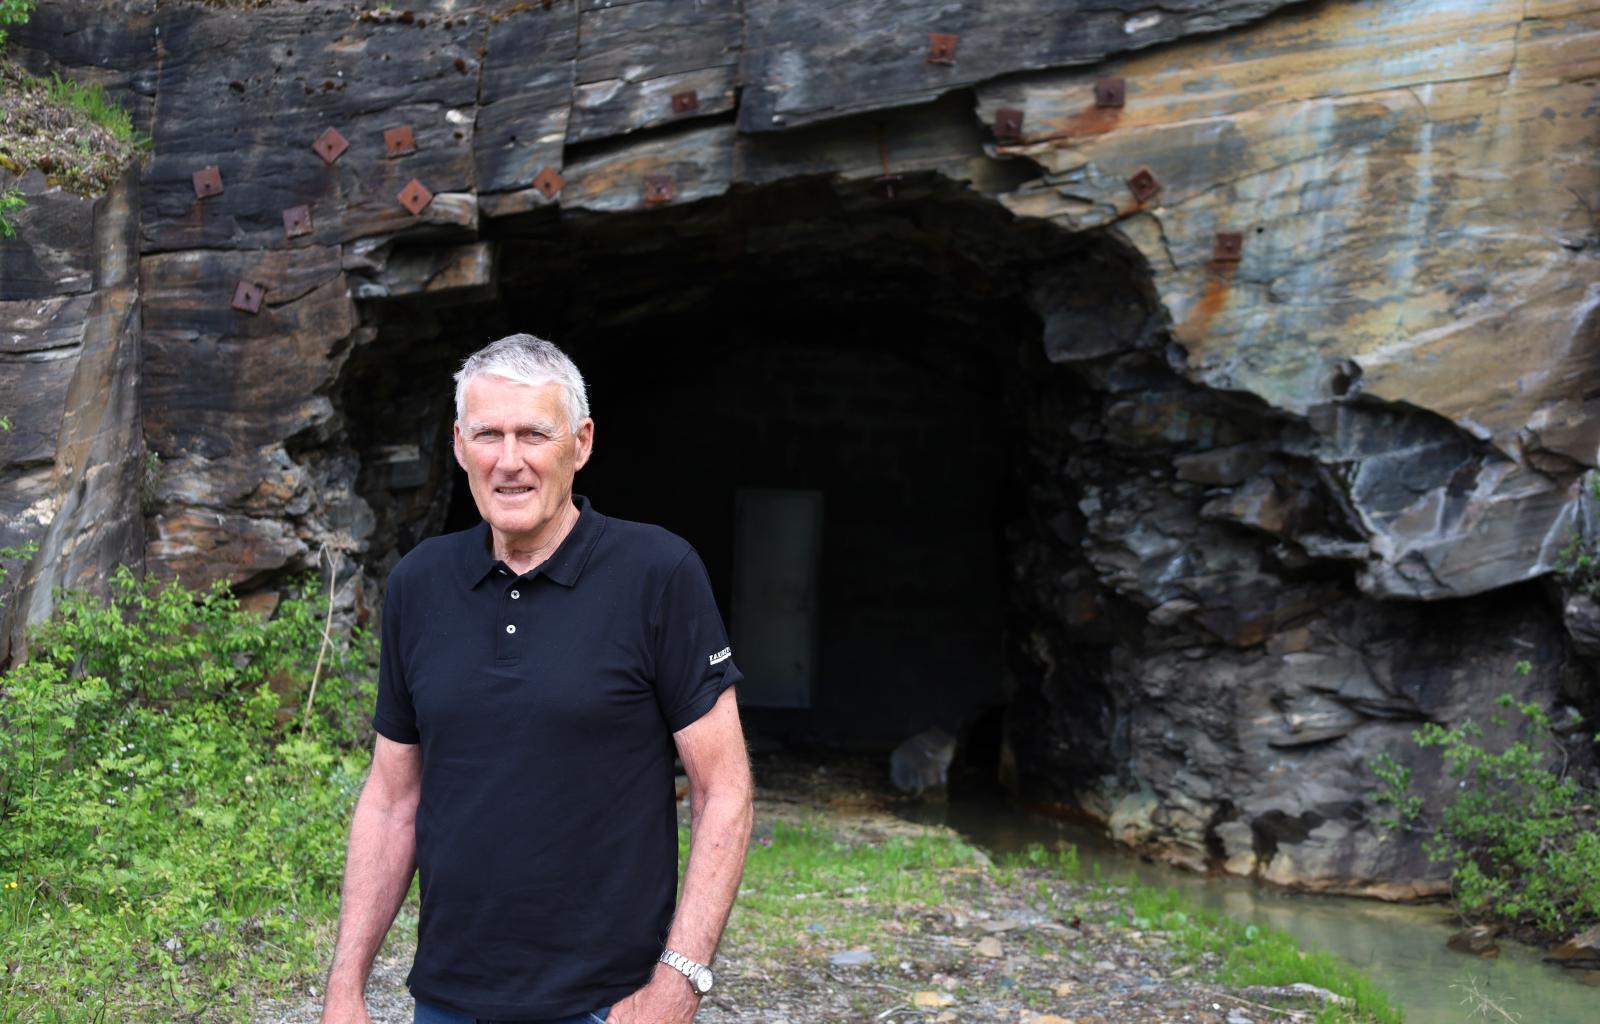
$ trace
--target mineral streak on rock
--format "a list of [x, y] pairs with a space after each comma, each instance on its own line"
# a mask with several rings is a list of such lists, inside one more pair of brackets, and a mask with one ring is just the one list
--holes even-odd
[[[536, 232], [555, 223], [581, 245], [648, 262], [674, 231], [704, 230], [700, 268], [755, 255], [837, 253], [811, 231], [907, 250], [946, 272], [951, 304], [1007, 243], [1029, 254], [1006, 293], [1043, 325], [1029, 364], [1028, 507], [1006, 510], [1013, 576], [1007, 752], [1029, 786], [1094, 813], [1120, 838], [1185, 863], [1313, 887], [1414, 896], [1440, 881], [1415, 844], [1386, 839], [1365, 799], [1372, 753], [1410, 757], [1436, 797], [1448, 780], [1409, 749], [1414, 724], [1486, 715], [1500, 688], [1541, 703], [1596, 701], [1581, 655], [1600, 653], [1600, 612], [1585, 594], [1551, 606], [1539, 590], [1574, 533], [1600, 534], [1588, 485], [1600, 445], [1600, 164], [1600, 9], [1593, 0], [1244, 0], [1131, 3], [715, 0], [466, 5], [403, 21], [339, 0], [231, 8], [193, 3], [46, 0], [9, 46], [28, 67], [103, 83], [154, 141], [139, 179], [94, 202], [52, 192], [35, 175], [19, 240], [0, 246], [0, 406], [15, 428], [0, 435], [0, 543], [40, 542], [2, 633], [48, 613], [51, 587], [91, 583], [119, 560], [195, 584], [218, 578], [268, 592], [330, 548], [364, 567], [369, 591], [406, 544], [442, 525], [450, 493], [445, 398], [432, 398], [395, 437], [351, 439], [358, 403], [403, 409], [402, 396], [360, 394], [350, 366], [396, 359], [395, 375], [433, 373], [453, 357], [454, 314], [537, 278], [517, 262], [555, 256]], [[595, 284], [594, 315], [638, 320], [691, 309], [705, 293], [680, 278], [676, 290]], [[1001, 219], [1010, 236], [918, 233], [939, 220]], [[227, 190], [197, 201], [190, 174], [214, 164]], [[351, 144], [331, 166], [310, 145], [332, 126]], [[413, 178], [435, 193], [418, 217], [394, 200]], [[808, 195], [837, 219], [814, 227], [785, 207]], [[382, 132], [410, 124], [417, 150], [388, 158]], [[241, 280], [265, 289], [254, 316], [229, 307]], [[308, 206], [312, 233], [285, 240], [283, 210]], [[929, 33], [958, 35], [953, 63], [929, 61]], [[1095, 82], [1122, 77], [1125, 105], [1097, 106]], [[1020, 138], [995, 141], [998, 110], [1021, 110]], [[1243, 236], [1239, 260], [1216, 258], [1219, 233]], [[1129, 183], [1143, 168], [1160, 187], [1141, 201]], [[565, 180], [550, 198], [533, 184], [547, 167]]]

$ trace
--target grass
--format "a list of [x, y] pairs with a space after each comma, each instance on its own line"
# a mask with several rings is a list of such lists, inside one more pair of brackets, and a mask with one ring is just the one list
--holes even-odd
[[57, 73], [52, 73], [50, 80], [41, 79], [47, 96], [56, 102], [78, 110], [93, 123], [104, 128], [120, 141], [133, 143], [140, 148], [148, 148], [149, 140], [135, 131], [131, 116], [125, 109], [105, 95], [102, 85], [98, 82], [86, 84], [63, 78]]
[[1301, 983], [1311, 984], [1353, 1001], [1352, 1010], [1329, 1005], [1318, 1015], [1318, 1023], [1373, 1020], [1383, 1024], [1399, 1024], [1403, 1016], [1379, 987], [1328, 952], [1302, 950], [1291, 937], [1275, 929], [1240, 922], [1222, 914], [1198, 908], [1174, 891], [1135, 885], [1129, 890], [1126, 926], [1166, 936], [1187, 960], [1199, 961], [1208, 953], [1221, 959], [1216, 978], [1225, 985], [1278, 987]]
[[[955, 838], [940, 834], [893, 838], [877, 842], [846, 841], [816, 822], [793, 825], [779, 822], [770, 836], [752, 843], [740, 892], [729, 926], [728, 940], [769, 955], [802, 946], [859, 947], [886, 953], [894, 948], [899, 918], [939, 906], [959, 881], [978, 872], [976, 852]], [[682, 838], [686, 858], [687, 835]]]
[[151, 140], [135, 129], [130, 113], [109, 97], [99, 83], [85, 85], [57, 75], [42, 79], [0, 55], [0, 167], [18, 177], [34, 167], [43, 172], [48, 183], [79, 195], [92, 196], [105, 193], [139, 155], [150, 150]]

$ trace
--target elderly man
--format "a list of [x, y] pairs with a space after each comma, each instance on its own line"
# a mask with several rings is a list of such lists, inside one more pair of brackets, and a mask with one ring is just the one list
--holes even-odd
[[[559, 348], [527, 335], [512, 335], [473, 354], [457, 375], [454, 451], [484, 521], [475, 528], [424, 541], [390, 575], [383, 616], [376, 749], [351, 829], [339, 933], [323, 1014], [325, 1024], [368, 1021], [363, 992], [370, 966], [417, 869], [422, 889], [417, 951], [408, 983], [417, 1002], [415, 1024], [484, 1020], [684, 1024], [713, 982], [709, 968], [741, 877], [751, 821], [751, 781], [734, 695], [739, 680], [703, 564], [685, 541], [659, 528], [605, 517], [572, 492], [574, 476], [591, 454], [594, 432], [581, 375]], [[677, 842], [673, 769], [674, 746], [688, 777], [692, 804], [691, 847], [681, 898], [674, 913]]]

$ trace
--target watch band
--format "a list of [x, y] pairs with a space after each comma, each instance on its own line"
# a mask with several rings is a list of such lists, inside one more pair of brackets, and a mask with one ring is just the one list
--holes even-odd
[[659, 955], [658, 960], [684, 975], [698, 994], [703, 995], [711, 990], [713, 982], [713, 974], [709, 967], [692, 960], [682, 954], [670, 949], [666, 949]]

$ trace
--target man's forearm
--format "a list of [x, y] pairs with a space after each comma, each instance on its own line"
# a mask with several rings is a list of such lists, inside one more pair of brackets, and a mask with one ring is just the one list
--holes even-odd
[[415, 805], [385, 806], [364, 790], [353, 817], [341, 903], [339, 932], [328, 984], [328, 1000], [361, 999], [373, 960], [409, 888], [415, 868]]
[[698, 962], [710, 964], [727, 921], [742, 876], [752, 823], [751, 786], [748, 772], [709, 791], [692, 807], [691, 846], [679, 907], [669, 933], [667, 946]]

